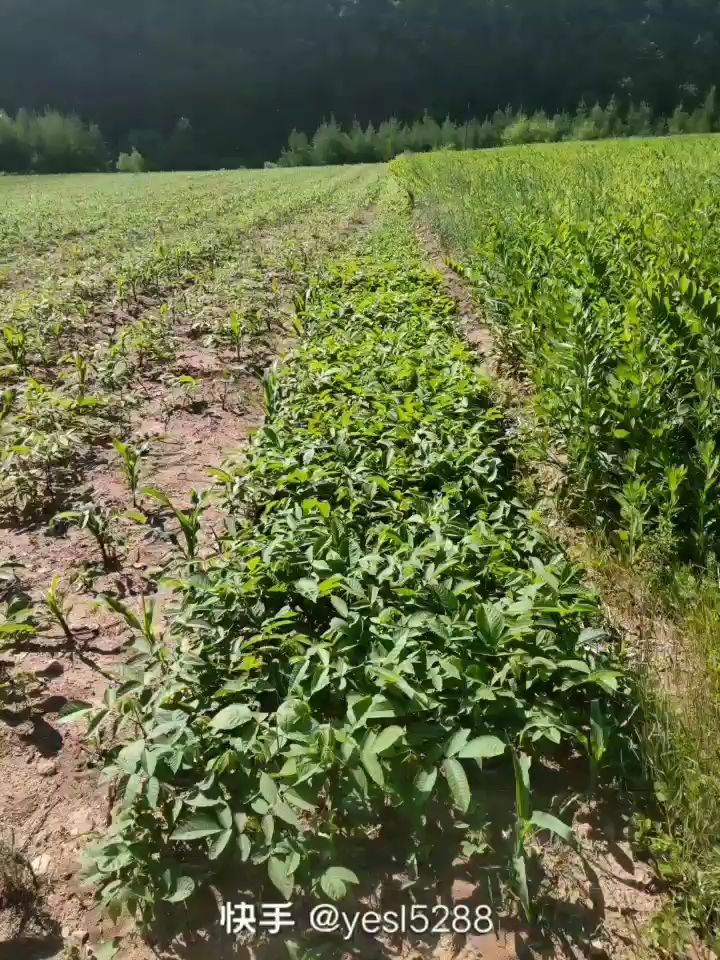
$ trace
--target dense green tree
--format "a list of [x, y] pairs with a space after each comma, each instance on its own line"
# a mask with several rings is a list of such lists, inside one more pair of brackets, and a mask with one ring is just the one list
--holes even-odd
[[99, 128], [95, 125], [86, 125], [76, 116], [64, 116], [55, 110], [47, 110], [40, 114], [32, 114], [21, 108], [14, 119], [0, 110], [0, 170], [8, 172], [30, 172], [45, 173], [74, 172], [104, 169], [107, 163], [106, 148]]
[[[167, 149], [179, 116], [189, 119], [193, 138], [175, 145], [178, 166], [258, 162], [277, 155], [291, 128], [313, 130], [332, 114], [346, 130], [356, 116], [363, 130], [391, 116], [410, 124], [427, 109], [430, 118], [459, 120], [487, 116], [507, 104], [528, 114], [573, 110], [580, 99], [607, 104], [614, 93], [621, 104], [646, 102], [656, 113], [668, 115], [681, 98], [689, 115], [703, 107], [699, 97], [720, 79], [720, 7], [715, 0], [454, 0], [187, 0], [127, 0], [121, 9], [105, 0], [91, 4], [84, 0], [0, 0], [0, 89], [5, 109], [43, 110], [47, 103], [66, 113], [75, 112], [98, 123], [115, 149], [129, 150], [128, 135], [131, 130], [158, 130]], [[432, 149], [443, 143], [426, 126], [416, 129], [418, 149]], [[590, 138], [607, 125], [594, 118], [582, 133]], [[165, 162], [138, 147], [151, 165]]]
[[691, 114], [679, 105], [669, 118], [655, 117], [650, 106], [643, 101], [639, 106], [631, 101], [625, 104], [613, 96], [604, 107], [598, 101], [589, 111], [583, 100], [572, 115], [569, 111], [556, 112], [551, 118], [542, 109], [529, 115], [522, 111], [498, 110], [481, 122], [476, 119], [457, 124], [449, 117], [440, 126], [429, 114], [412, 124], [402, 124], [395, 118], [382, 122], [377, 129], [370, 125], [364, 130], [356, 120], [348, 134], [334, 121], [321, 125], [310, 144], [306, 135], [294, 131], [279, 161], [281, 165], [289, 166], [390, 160], [404, 151], [416, 152], [441, 149], [479, 149], [491, 147], [554, 142], [567, 139], [594, 140], [612, 137], [696, 133], [720, 130], [720, 115], [716, 106], [714, 87]]
[[116, 163], [116, 168], [119, 173], [142, 173], [146, 168], [144, 159], [140, 152], [134, 147], [129, 154], [121, 152]]

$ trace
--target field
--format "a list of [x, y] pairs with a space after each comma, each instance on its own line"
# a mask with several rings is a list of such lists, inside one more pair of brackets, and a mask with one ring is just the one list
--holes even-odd
[[716, 928], [720, 872], [716, 847], [720, 809], [718, 782], [718, 565], [720, 454], [718, 335], [720, 321], [718, 165], [718, 140], [712, 136], [686, 140], [634, 141], [401, 160], [397, 168], [427, 222], [441, 239], [453, 268], [471, 283], [493, 332], [498, 367], [523, 393], [530, 458], [542, 465], [540, 485], [547, 487], [548, 468], [564, 519], [593, 531], [593, 549], [584, 551], [583, 562], [595, 567], [611, 618], [630, 634], [644, 714], [640, 748], [674, 842], [658, 841], [665, 872], [691, 893], [684, 909], [703, 925]]
[[[198, 959], [236, 955], [217, 918], [223, 901], [335, 902], [350, 910], [455, 902], [481, 920], [488, 903], [495, 928], [354, 939], [352, 945], [296, 931], [260, 944], [259, 957], [578, 956], [685, 956], [715, 929], [713, 807], [697, 814], [698, 796], [720, 797], [713, 779], [711, 634], [720, 452], [715, 450], [716, 141], [569, 146], [404, 158], [386, 166], [201, 174], [0, 179], [0, 507], [3, 523], [0, 688], [0, 932], [17, 956], [145, 960], [153, 953]], [[627, 568], [633, 600], [682, 592], [684, 618], [671, 623], [706, 684], [703, 711], [673, 719], [678, 688], [654, 671], [605, 581]], [[553, 514], [544, 483], [550, 462], [562, 476]], [[659, 755], [674, 749], [675, 783]]]

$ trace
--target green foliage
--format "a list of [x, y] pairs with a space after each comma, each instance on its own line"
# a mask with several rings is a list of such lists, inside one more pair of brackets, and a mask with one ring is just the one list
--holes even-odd
[[100, 130], [95, 125], [86, 125], [76, 116], [65, 116], [56, 111], [47, 109], [43, 114], [31, 114], [21, 110], [14, 119], [0, 110], [0, 170], [14, 173], [25, 172], [48, 173], [102, 170], [106, 162], [106, 150]]
[[129, 154], [121, 152], [116, 163], [116, 168], [119, 173], [140, 173], [145, 171], [145, 160], [141, 154], [134, 146]]
[[[489, 782], [486, 767], [506, 763], [507, 743], [533, 757], [589, 741], [588, 696], [601, 697], [610, 716], [622, 698], [620, 675], [610, 658], [595, 599], [580, 584], [576, 571], [536, 529], [516, 494], [505, 422], [490, 400], [489, 385], [456, 335], [454, 305], [442, 292], [439, 278], [406, 261], [394, 266], [367, 259], [335, 266], [311, 285], [302, 307], [302, 339], [286, 365], [266, 380], [268, 421], [252, 442], [247, 463], [224, 483], [229, 530], [219, 554], [202, 562], [183, 525], [189, 573], [181, 582], [181, 608], [168, 624], [169, 636], [149, 641], [139, 619], [120, 611], [141, 640], [121, 688], [110, 690], [90, 723], [108, 749], [107, 776], [119, 778], [122, 802], [112, 828], [90, 852], [89, 876], [111, 914], [126, 909], [150, 920], [161, 901], [180, 903], [225, 866], [243, 870], [288, 898], [296, 888], [339, 900], [359, 880], [352, 861], [353, 842], [378, 829], [389, 809], [401, 810], [409, 852], [422, 860], [423, 838], [439, 829], [450, 846], [463, 840]], [[145, 491], [165, 506], [173, 506], [159, 491]]]
[[122, 466], [131, 496], [133, 507], [138, 508], [137, 493], [140, 479], [141, 467], [141, 461], [144, 453], [144, 449], [136, 448], [115, 438], [113, 438], [113, 444], [121, 459]]
[[[482, 157], [403, 158], [394, 167], [454, 256], [453, 266], [472, 282], [490, 320], [502, 363], [532, 384], [540, 438], [566, 472], [565, 507], [602, 531], [617, 550], [604, 579], [614, 605], [620, 595], [630, 597], [627, 617], [633, 622], [639, 611], [653, 623], [660, 606], [663, 629], [673, 623], [672, 654], [638, 640], [635, 737], [658, 806], [641, 825], [637, 840], [650, 852], [673, 891], [675, 903], [658, 917], [651, 931], [654, 946], [679, 955], [693, 930], [715, 944], [719, 929], [720, 859], [716, 842], [720, 792], [717, 774], [720, 701], [718, 690], [718, 502], [720, 422], [718, 415], [718, 334], [716, 140], [708, 137], [686, 141], [535, 148]], [[592, 789], [608, 752], [608, 716], [602, 703], [592, 701], [588, 743]], [[638, 570], [654, 571], [651, 591], [638, 576]], [[650, 122], [645, 111], [635, 118], [640, 125]], [[713, 94], [707, 101], [708, 115], [715, 111]]]
[[389, 161], [403, 153], [419, 153], [445, 149], [480, 149], [536, 143], [551, 143], [562, 140], [597, 140], [609, 138], [709, 132], [720, 129], [715, 90], [713, 86], [702, 104], [690, 115], [679, 105], [668, 120], [656, 116], [646, 101], [638, 104], [629, 99], [621, 103], [613, 97], [604, 107], [597, 103], [589, 110], [582, 102], [574, 114], [558, 113], [551, 117], [541, 110], [529, 115], [522, 111], [498, 110], [483, 121], [473, 119], [457, 124], [448, 116], [441, 125], [427, 113], [413, 124], [402, 124], [394, 117], [375, 128], [371, 123], [364, 131], [356, 119], [349, 132], [344, 132], [334, 120], [321, 126], [310, 143], [306, 135], [294, 130], [278, 162], [282, 166], [296, 166]]
[[171, 511], [175, 517], [182, 537], [182, 541], [177, 541], [186, 561], [194, 561], [198, 555], [202, 516], [208, 505], [207, 495], [199, 494], [195, 491], [191, 491], [191, 508], [187, 511], [177, 508], [163, 492], [153, 488], [146, 488], [143, 493]]
[[[718, 552], [719, 522], [720, 436], [717, 334], [720, 301], [715, 236], [718, 203], [711, 181], [718, 151], [713, 139], [657, 144], [613, 144], [587, 150], [569, 146], [500, 156], [401, 160], [396, 168], [416, 195], [425, 193], [430, 212], [463, 262], [458, 268], [476, 285], [495, 328], [504, 362], [533, 381], [538, 418], [549, 439], [565, 451], [574, 505], [586, 520], [607, 529], [630, 564], [648, 549], [704, 564]], [[449, 195], [469, 197], [460, 219]]]
[[45, 604], [51, 618], [61, 629], [67, 644], [72, 650], [75, 645], [75, 636], [68, 622], [68, 618], [70, 611], [67, 604], [65, 591], [63, 590], [61, 578], [56, 575], [52, 580], [45, 599]]
[[82, 530], [86, 530], [93, 536], [99, 549], [103, 567], [106, 571], [114, 569], [117, 565], [116, 540], [114, 529], [115, 518], [113, 514], [101, 505], [92, 502], [78, 506], [76, 510], [63, 512], [56, 514], [52, 521], [54, 526], [76, 526]]

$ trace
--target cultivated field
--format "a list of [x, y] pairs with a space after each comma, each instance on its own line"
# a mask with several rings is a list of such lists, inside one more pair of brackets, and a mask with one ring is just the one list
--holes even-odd
[[[715, 141], [710, 138], [674, 143], [573, 146], [408, 158], [386, 166], [201, 174], [0, 179], [2, 620], [0, 674], [0, 932], [13, 956], [143, 960], [153, 955], [135, 921], [163, 957], [222, 958], [237, 955], [218, 922], [221, 901], [294, 902], [298, 928], [243, 946], [267, 957], [648, 956], [713, 926], [716, 903], [683, 874], [668, 891], [655, 872], [660, 842], [683, 844], [700, 827], [676, 822], [686, 797], [654, 794], [652, 737], [661, 729], [669, 749], [680, 742], [638, 660], [636, 639], [567, 553], [568, 529], [549, 523], [541, 462], [562, 464], [562, 516], [602, 530], [617, 562], [658, 569], [680, 558], [710, 568], [716, 547], [714, 327]], [[324, 900], [352, 910], [454, 902], [480, 920], [489, 908], [496, 927], [353, 939], [307, 936], [306, 910]], [[442, 242], [464, 286], [436, 254]], [[687, 915], [670, 908], [678, 889]]]
[[[402, 159], [394, 168], [414, 197], [423, 220], [440, 237], [454, 269], [471, 283], [493, 335], [497, 360], [530, 419], [525, 444], [531, 460], [540, 461], [539, 494], [547, 492], [548, 468], [565, 517], [595, 531], [591, 549], [580, 550], [584, 563], [593, 566], [612, 619], [630, 639], [638, 697], [643, 701], [639, 749], [660, 804], [659, 835], [648, 839], [670, 877], [686, 895], [677, 926], [698, 925], [717, 937], [720, 898], [718, 745], [720, 741], [718, 554], [720, 531], [720, 426], [718, 346], [720, 333], [720, 196], [720, 140], [710, 137], [560, 146]], [[576, 529], [563, 538], [576, 541]]]

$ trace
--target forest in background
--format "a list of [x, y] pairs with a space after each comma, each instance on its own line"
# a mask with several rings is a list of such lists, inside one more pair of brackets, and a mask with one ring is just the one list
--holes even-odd
[[449, 116], [441, 123], [426, 113], [422, 119], [410, 124], [404, 124], [393, 118], [376, 127], [371, 123], [364, 129], [357, 121], [346, 131], [333, 119], [322, 123], [311, 138], [301, 131], [293, 130], [279, 160], [279, 166], [307, 166], [388, 161], [403, 153], [420, 153], [443, 149], [479, 149], [566, 140], [582, 141], [626, 137], [642, 137], [708, 133], [720, 130], [720, 118], [716, 90], [713, 86], [697, 109], [688, 112], [680, 103], [669, 117], [655, 115], [648, 104], [622, 103], [613, 97], [604, 107], [598, 103], [590, 108], [582, 102], [573, 113], [563, 112], [551, 115], [541, 110], [529, 115], [521, 111], [499, 110], [482, 121], [475, 119], [456, 124]]
[[347, 130], [356, 117], [363, 129], [395, 116], [400, 124], [412, 124], [425, 113], [437, 120], [450, 115], [457, 123], [503, 110], [554, 113], [575, 110], [577, 104], [645, 102], [655, 115], [670, 116], [679, 102], [691, 114], [718, 79], [720, 59], [720, 6], [713, 0], [555, 0], [551, 5], [525, 0], [307, 0], [301, 4], [283, 0], [172, 0], [130, 0], [121, 10], [104, 0], [91, 4], [77, 0], [0, 0], [0, 95], [4, 109], [13, 117], [21, 107], [40, 114], [49, 106], [63, 114], [74, 114], [100, 126], [112, 161], [135, 146], [150, 168], [206, 168], [260, 164], [279, 155], [291, 129], [311, 131], [332, 115]]
[[[393, 118], [364, 128], [357, 120], [345, 131], [334, 118], [322, 123], [311, 138], [301, 131], [293, 130], [277, 164], [266, 162], [265, 166], [321, 166], [339, 164], [386, 162], [401, 154], [429, 152], [444, 149], [477, 149], [545, 142], [710, 133], [720, 130], [720, 111], [714, 86], [692, 112], [678, 105], [669, 117], [656, 116], [648, 104], [621, 103], [615, 96], [604, 106], [580, 104], [574, 113], [562, 112], [551, 116], [541, 110], [529, 115], [521, 111], [498, 110], [490, 117], [455, 123], [449, 116], [441, 123], [427, 113], [410, 125]], [[79, 118], [48, 110], [35, 116], [22, 109], [14, 118], [0, 112], [0, 171], [15, 173], [50, 173], [92, 171], [142, 172], [148, 170], [195, 169], [199, 148], [188, 120], [182, 117], [168, 139], [157, 138], [156, 149], [143, 155], [135, 141], [114, 160], [97, 125], [85, 125]]]

